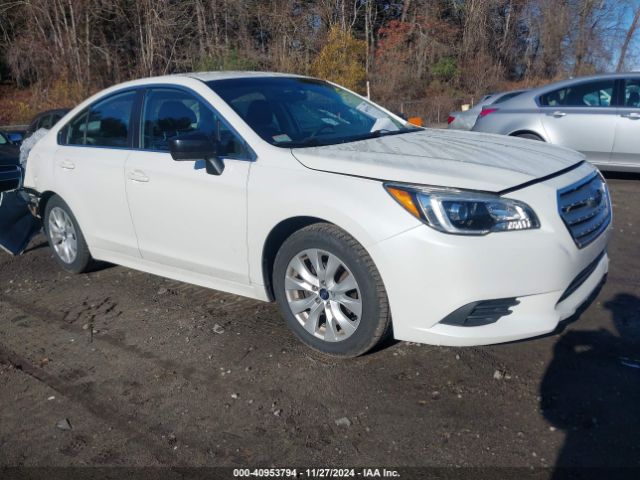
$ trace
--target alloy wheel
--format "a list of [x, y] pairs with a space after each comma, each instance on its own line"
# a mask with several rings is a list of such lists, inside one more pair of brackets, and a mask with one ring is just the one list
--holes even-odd
[[318, 249], [307, 249], [292, 258], [288, 265], [285, 276], [285, 286], [287, 302], [292, 313], [305, 330], [316, 337], [328, 342], [339, 342], [348, 338], [357, 330], [362, 314], [362, 298], [358, 282], [344, 262], [332, 253]]
[[54, 250], [60, 259], [67, 264], [71, 264], [76, 260], [78, 249], [78, 245], [77, 234], [73, 223], [69, 215], [61, 207], [54, 207], [51, 211], [49, 215], [48, 227], [49, 233]]

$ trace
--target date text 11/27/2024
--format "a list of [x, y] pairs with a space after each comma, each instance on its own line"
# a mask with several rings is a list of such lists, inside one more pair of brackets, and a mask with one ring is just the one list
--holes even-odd
[[397, 470], [381, 468], [344, 469], [334, 468], [309, 468], [305, 469], [275, 468], [268, 468], [266, 469], [234, 469], [233, 474], [234, 478], [315, 478], [327, 478], [331, 479], [344, 478], [399, 478], [400, 474]]

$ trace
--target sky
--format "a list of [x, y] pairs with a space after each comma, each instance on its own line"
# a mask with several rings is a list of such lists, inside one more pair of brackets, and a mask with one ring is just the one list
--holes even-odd
[[[626, 58], [626, 70], [633, 71], [631, 70], [640, 71], [640, 24], [636, 31], [633, 39], [629, 47]], [[634, 6], [625, 8], [623, 19], [625, 32], [628, 29], [632, 22], [636, 9], [640, 8], [640, 0], [635, 0]], [[619, 52], [615, 52], [612, 64], [612, 68], [615, 69], [619, 56]]]

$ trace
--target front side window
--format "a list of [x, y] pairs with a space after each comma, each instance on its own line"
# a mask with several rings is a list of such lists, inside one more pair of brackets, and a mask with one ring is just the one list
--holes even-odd
[[162, 151], [169, 151], [169, 141], [173, 139], [198, 134], [205, 135], [218, 145], [218, 156], [232, 158], [246, 158], [247, 154], [243, 143], [237, 136], [210, 107], [190, 93], [181, 90], [159, 88], [150, 90], [145, 97], [142, 113], [142, 123], [140, 144], [142, 149]]
[[625, 86], [623, 102], [623, 106], [627, 108], [640, 108], [640, 79], [625, 79]]
[[0, 145], [4, 145], [8, 143], [9, 143], [6, 137], [1, 133], [0, 134]]
[[560, 89], [544, 94], [540, 97], [540, 102], [542, 106], [557, 107], [607, 107], [611, 106], [614, 89], [614, 80], [601, 80], [597, 81], [574, 85]]
[[378, 137], [383, 135], [405, 133], [420, 130], [402, 123], [371, 102], [366, 101], [344, 89], [316, 79], [292, 77], [256, 77], [219, 80], [207, 82], [210, 88], [235, 110], [252, 129], [262, 138], [273, 145], [288, 148], [335, 144]]

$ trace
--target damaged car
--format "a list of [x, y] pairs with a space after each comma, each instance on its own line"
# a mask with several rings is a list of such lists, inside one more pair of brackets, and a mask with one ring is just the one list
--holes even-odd
[[590, 298], [608, 272], [607, 246], [613, 217], [606, 181], [582, 154], [550, 145], [494, 135], [417, 128], [365, 98], [329, 82], [301, 76], [264, 73], [215, 72], [158, 77], [127, 82], [98, 93], [72, 110], [33, 147], [27, 162], [23, 188], [42, 224], [57, 263], [68, 272], [81, 273], [100, 260], [182, 281], [266, 301], [277, 301], [288, 325], [304, 343], [328, 355], [348, 357], [364, 354], [388, 336], [407, 341], [459, 346], [508, 342], [551, 332]]
[[0, 248], [14, 255], [22, 253], [31, 239], [40, 229], [40, 221], [30, 213], [27, 195], [21, 190], [24, 170], [20, 158], [21, 148], [0, 132]]

